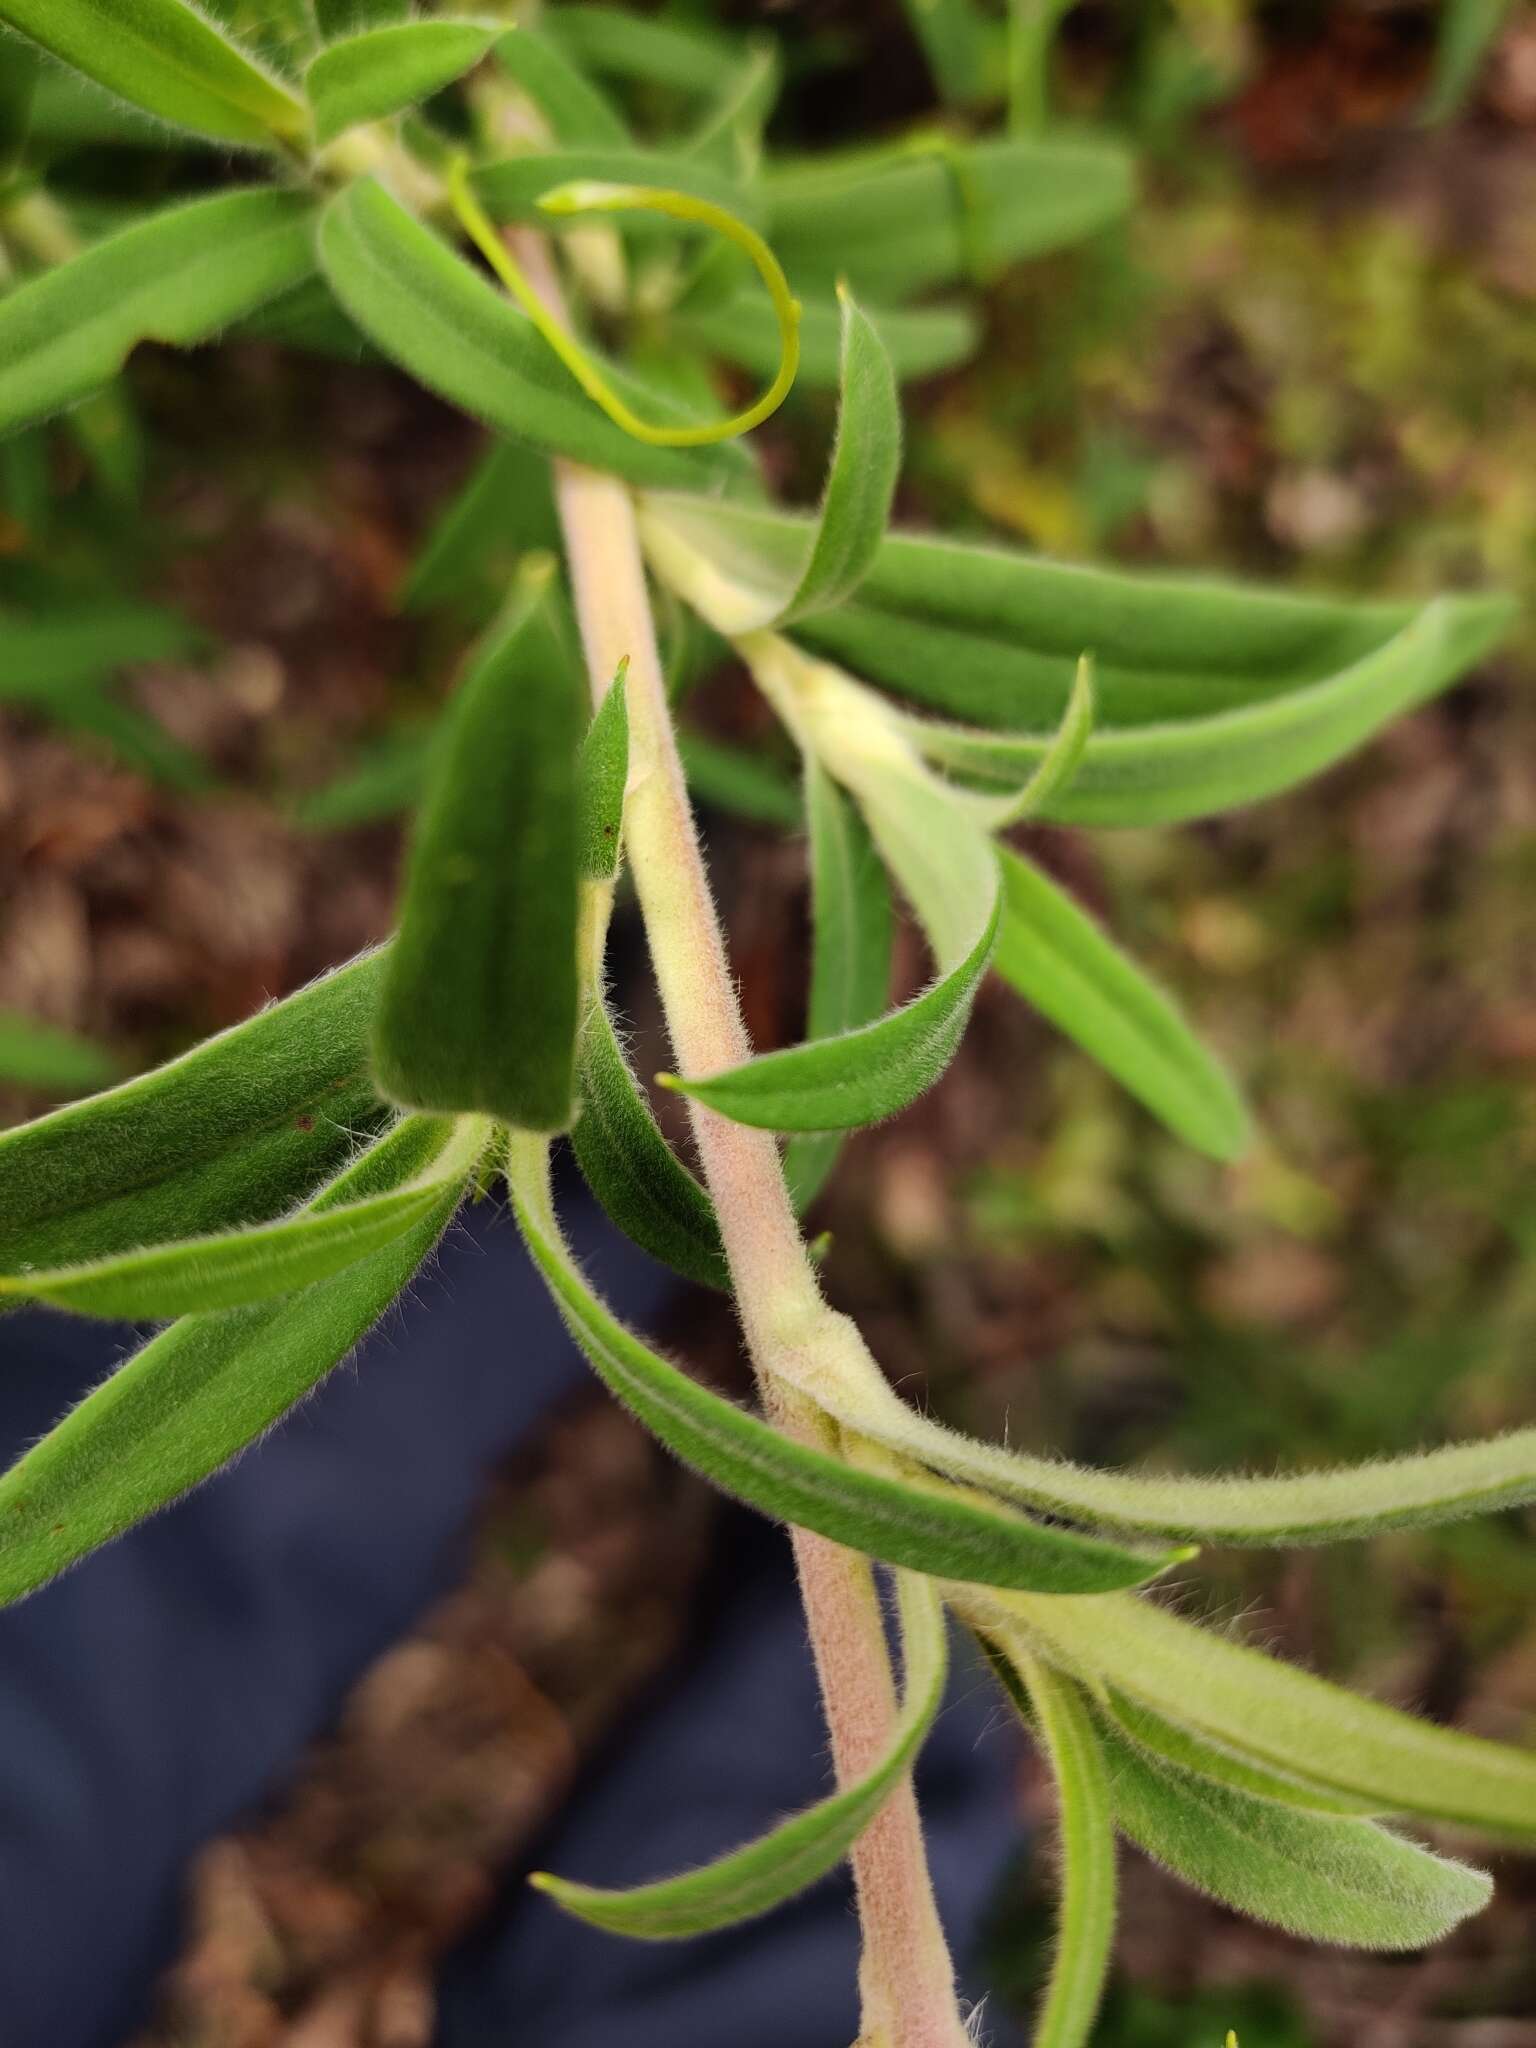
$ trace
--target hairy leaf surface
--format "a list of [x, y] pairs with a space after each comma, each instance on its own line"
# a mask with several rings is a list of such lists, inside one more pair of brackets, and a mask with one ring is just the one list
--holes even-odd
[[1035, 1658], [1020, 1667], [1056, 1788], [1060, 1850], [1060, 1896], [1052, 1970], [1033, 2036], [1034, 2048], [1084, 2048], [1091, 2037], [1111, 1960], [1117, 1908], [1117, 1887], [1113, 1799], [1104, 1753], [1087, 1703], [1073, 1682]]
[[353, 126], [387, 118], [440, 92], [480, 62], [503, 34], [501, 26], [471, 21], [420, 19], [372, 28], [326, 46], [308, 67], [304, 83], [313, 114], [316, 142], [324, 146]]

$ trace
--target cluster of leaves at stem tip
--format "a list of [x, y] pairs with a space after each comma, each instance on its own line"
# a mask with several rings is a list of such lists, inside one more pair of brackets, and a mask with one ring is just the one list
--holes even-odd
[[[603, 942], [635, 797], [665, 708], [585, 664], [563, 569], [551, 471], [568, 462], [630, 486], [667, 637], [673, 695], [727, 654], [744, 663], [804, 757], [800, 790], [683, 733], [698, 794], [770, 816], [807, 838], [814, 939], [804, 1041], [714, 1073], [662, 1077], [707, 1115], [781, 1134], [795, 1204], [814, 1201], [848, 1132], [896, 1114], [943, 1076], [984, 975], [995, 973], [1190, 1146], [1223, 1163], [1249, 1143], [1240, 1091], [1163, 991], [1006, 833], [1027, 816], [1110, 829], [1204, 819], [1309, 778], [1457, 678], [1501, 637], [1510, 613], [1498, 596], [1361, 604], [1070, 567], [888, 527], [901, 461], [900, 382], [962, 363], [977, 341], [977, 291], [1006, 267], [1099, 230], [1132, 206], [1133, 168], [1113, 139], [1041, 126], [1050, 7], [1020, 8], [1010, 30], [973, 6], [924, 2], [914, 16], [963, 121], [848, 152], [782, 159], [764, 144], [780, 70], [775, 49], [595, 5], [550, 6], [526, 23], [369, 0], [293, 0], [245, 35], [240, 0], [0, 0], [6, 290], [0, 298], [0, 417], [13, 479], [61, 431], [96, 459], [132, 426], [131, 351], [246, 335], [399, 366], [488, 429], [484, 460], [426, 539], [399, 602], [449, 610], [481, 632], [443, 721], [382, 776], [379, 807], [416, 807], [395, 939], [167, 1065], [0, 1137], [0, 1296], [164, 1326], [0, 1480], [0, 1598], [16, 1600], [222, 1467], [345, 1358], [411, 1282], [466, 1196], [503, 1177], [531, 1256], [596, 1374], [679, 1458], [752, 1507], [862, 1552], [893, 1573], [905, 1672], [892, 1742], [873, 1770], [719, 1863], [622, 1893], [544, 1877], [559, 1905], [621, 1935], [671, 1940], [764, 1913], [842, 1860], [910, 1769], [945, 1689], [947, 1608], [977, 1635], [1056, 1776], [1062, 1828], [1061, 1937], [1037, 2038], [1057, 2048], [1088, 2038], [1112, 1946], [1117, 1833], [1203, 1892], [1303, 1936], [1375, 1948], [1418, 1948], [1483, 1905], [1488, 1880], [1390, 1826], [1400, 1816], [1520, 1839], [1536, 1835], [1536, 1758], [1370, 1703], [1177, 1615], [1145, 1590], [1200, 1545], [1320, 1544], [1502, 1508], [1536, 1498], [1536, 1429], [1341, 1471], [1247, 1478], [1105, 1472], [956, 1435], [855, 1374], [794, 1388], [815, 1425], [794, 1440], [697, 1382], [610, 1315], [566, 1250], [550, 1193], [550, 1140], [565, 1133], [595, 1198], [643, 1249], [694, 1282], [731, 1289], [715, 1204], [658, 1128], [604, 984]], [[41, 584], [0, 611], [0, 689], [145, 751], [102, 687], [115, 662], [197, 643], [184, 623], [134, 600], [65, 611]], [[745, 434], [794, 384], [838, 404], [823, 498], [810, 512], [774, 503]], [[68, 166], [82, 143], [199, 158], [198, 196], [169, 204], [88, 203]], [[927, 940], [934, 978], [892, 1007], [892, 939], [900, 915]], [[559, 256], [570, 317], [530, 279], [531, 245]], [[718, 405], [724, 374], [764, 390], [743, 412]], [[985, 123], [991, 78], [1008, 81], [1008, 125]], [[166, 742], [145, 766], [196, 780]]]

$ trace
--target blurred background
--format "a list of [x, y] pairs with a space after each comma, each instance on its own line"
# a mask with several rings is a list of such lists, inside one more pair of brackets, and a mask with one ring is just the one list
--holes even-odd
[[[1097, 1462], [1270, 1468], [1350, 1459], [1536, 1419], [1536, 638], [1536, 7], [1381, 0], [1080, 0], [1062, 15], [1052, 79], [1058, 111], [1113, 128], [1139, 152], [1144, 199], [1124, 225], [993, 285], [977, 360], [912, 390], [900, 519], [1009, 537], [1071, 559], [1195, 567], [1366, 597], [1496, 585], [1527, 601], [1511, 643], [1487, 668], [1301, 795], [1183, 831], [1027, 834], [1035, 851], [1174, 989], [1253, 1094], [1266, 1139], [1228, 1172], [1189, 1155], [1004, 991], [987, 989], [946, 1083], [898, 1121], [851, 1144], [814, 1220], [834, 1234], [826, 1281], [892, 1374], [958, 1422]], [[517, 1875], [569, 1834], [573, 1874], [615, 1882], [671, 1866], [658, 1830], [711, 1786], [722, 1826], [750, 1758], [768, 1812], [813, 1795], [821, 1742], [778, 1548], [681, 1479], [584, 1381], [522, 1283], [509, 1233], [477, 1217], [398, 1330], [232, 1476], [8, 1624], [0, 1830], [0, 1974], [22, 2046], [405, 2048], [432, 2041], [752, 2043], [748, 1943], [625, 1978], [518, 1903]], [[0, 451], [0, 1113], [10, 1122], [165, 1057], [385, 934], [422, 742], [502, 565], [423, 586], [422, 541], [480, 452], [473, 428], [389, 370], [255, 337], [187, 355], [141, 349], [119, 395]], [[1237, 2027], [1245, 2048], [1529, 2048], [1536, 2043], [1536, 1864], [1500, 1859], [1497, 1905], [1430, 1956], [1362, 1961], [1269, 1935], [1174, 1886], [1127, 1849], [1125, 1922], [1102, 2048], [1192, 2048]], [[1536, 1545], [1529, 1513], [1335, 1550], [1203, 1559], [1195, 1605], [1255, 1617], [1277, 1651], [1469, 1727], [1536, 1729]], [[935, 1766], [942, 1884], [989, 2039], [1021, 2041], [1049, 1941], [1048, 1795], [971, 1676], [962, 1680]], [[800, 1035], [807, 929], [790, 754], [739, 674], [707, 666], [686, 704], [714, 867], [753, 1034], [763, 1044]], [[933, 118], [935, 93], [913, 11], [892, 0], [694, 0], [667, 13], [771, 31], [788, 66], [775, 140], [815, 148]], [[832, 1893], [757, 1953], [801, 1958], [804, 2012], [770, 2011], [765, 2045], [846, 2048], [847, 1903]], [[8, 1322], [7, 1440], [23, 1444], [119, 1354], [63, 1324]], [[609, 1244], [601, 1270], [631, 1311], [722, 1378], [739, 1371], [727, 1316]], [[796, 399], [760, 438], [787, 494], [815, 496], [831, 403]], [[166, 176], [156, 152], [81, 135], [80, 185]], [[141, 1775], [149, 1747], [203, 1758], [213, 1723], [222, 1747], [203, 1777]], [[26, 641], [21, 607], [70, 616], [69, 659]], [[445, 1443], [403, 1369], [428, 1346]], [[637, 954], [619, 984], [642, 1033], [656, 1020]], [[245, 1646], [208, 1661], [207, 1621]], [[728, 2015], [687, 1998], [733, 1983]]]

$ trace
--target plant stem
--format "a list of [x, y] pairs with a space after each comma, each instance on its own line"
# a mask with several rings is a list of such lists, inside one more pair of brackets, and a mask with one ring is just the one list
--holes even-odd
[[[624, 656], [629, 658], [630, 773], [623, 829], [673, 1049], [683, 1071], [707, 1075], [741, 1062], [751, 1051], [686, 791], [655, 635], [632, 497], [619, 480], [557, 461], [556, 494], [594, 697], [599, 702]], [[813, 1349], [817, 1326], [836, 1320], [819, 1291], [789, 1198], [775, 1138], [689, 1104], [700, 1161], [719, 1219], [742, 1323], [767, 1412], [788, 1433], [809, 1438], [827, 1427], [775, 1367], [787, 1349]], [[934, 1902], [914, 1791], [908, 1779], [865, 1833], [852, 1853], [864, 1944], [860, 1978], [864, 2009], [859, 2048], [962, 2048], [967, 2036], [956, 2006], [952, 1966]], [[890, 1744], [898, 1710], [879, 1598], [867, 1559], [799, 1528], [792, 1539], [837, 1772], [843, 1783], [865, 1774]], [[525, 233], [517, 237], [518, 258], [560, 318], [559, 290], [542, 240]]]

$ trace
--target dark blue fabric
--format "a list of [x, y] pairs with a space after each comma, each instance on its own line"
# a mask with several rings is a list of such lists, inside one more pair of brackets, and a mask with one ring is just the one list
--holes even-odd
[[[437, 1266], [346, 1369], [230, 1472], [0, 1619], [0, 2034], [7, 2048], [117, 2048], [142, 2017], [155, 1976], [175, 1951], [188, 1855], [282, 1782], [305, 1745], [325, 1728], [356, 1675], [451, 1581], [485, 1476], [585, 1374], [505, 1222], [483, 1210], [453, 1231]], [[745, 1836], [819, 1790], [822, 1735], [781, 1536], [732, 1517], [731, 1598], [722, 1601], [683, 1670], [577, 1799], [544, 1854], [552, 1865], [613, 1882], [675, 1866]], [[443, 2048], [624, 2042], [624, 2047], [848, 2048], [852, 1934], [843, 1896], [830, 1884], [762, 1930], [679, 1951], [627, 1947], [564, 1922], [543, 1899], [511, 1886], [496, 1924], [452, 1962], [445, 1981]], [[941, 1882], [956, 1925], [973, 1915], [1011, 1831], [999, 1776], [1006, 1742], [971, 1756], [982, 1707], [973, 1699], [944, 1722], [931, 1764]], [[7, 1462], [116, 1362], [131, 1334], [46, 1314], [0, 1321], [0, 1452]], [[637, 1321], [655, 1313], [667, 1285], [656, 1267], [588, 1222], [574, 1230], [610, 1297]]]

